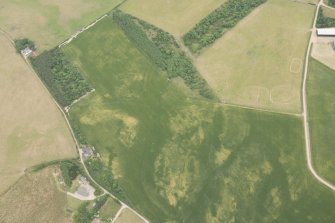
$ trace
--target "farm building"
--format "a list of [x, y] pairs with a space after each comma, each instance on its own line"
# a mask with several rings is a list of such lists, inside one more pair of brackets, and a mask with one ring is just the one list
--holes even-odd
[[318, 36], [335, 36], [335, 28], [320, 28], [316, 30]]
[[21, 53], [24, 58], [26, 58], [30, 55], [31, 55], [33, 51], [28, 47], [24, 48], [26, 49], [21, 50]]
[[86, 146], [81, 145], [83, 146], [81, 146], [83, 156], [86, 158], [87, 158], [93, 155], [93, 151], [90, 147]]

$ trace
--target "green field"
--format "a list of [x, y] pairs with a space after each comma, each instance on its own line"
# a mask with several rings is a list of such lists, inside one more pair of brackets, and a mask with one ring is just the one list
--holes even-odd
[[284, 0], [268, 0], [266, 3], [255, 9], [235, 27], [228, 32], [211, 46], [202, 52], [196, 61], [197, 68], [207, 81], [210, 86], [215, 90], [222, 101], [229, 103], [279, 111], [298, 113], [301, 111], [300, 91], [304, 56], [310, 33], [309, 32], [314, 14], [315, 7], [307, 4], [303, 4], [292, 1]]
[[36, 42], [38, 50], [41, 51], [51, 48], [68, 38], [70, 34], [80, 30], [84, 26], [89, 24], [96, 19], [109, 11], [122, 2], [122, 0], [39, 0], [1, 0], [0, 9], [0, 27], [10, 34], [14, 38], [28, 38]]
[[308, 94], [309, 114], [311, 134], [311, 142], [314, 161], [314, 164], [318, 173], [323, 177], [332, 182], [335, 183], [335, 165], [334, 161], [335, 157], [335, 134], [334, 130], [335, 120], [334, 114], [335, 106], [335, 90], [333, 86], [335, 79], [335, 71], [315, 60], [311, 59], [309, 70], [308, 89]]
[[335, 204], [335, 195], [317, 183], [308, 172], [305, 157], [302, 123], [300, 118], [270, 113], [252, 111], [222, 106], [217, 104], [191, 99], [148, 60], [113, 22], [111, 18], [106, 18], [64, 48], [65, 52], [81, 70], [96, 91], [71, 108], [70, 116], [90, 144], [94, 146], [101, 155], [102, 159], [122, 187], [130, 204], [152, 222], [206, 222], [210, 223], [223, 222], [333, 222], [335, 218], [333, 208]]

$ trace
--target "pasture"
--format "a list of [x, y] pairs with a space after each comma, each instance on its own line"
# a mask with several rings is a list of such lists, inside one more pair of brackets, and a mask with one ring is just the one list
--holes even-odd
[[312, 24], [315, 7], [307, 4], [298, 3], [293, 1], [279, 0], [269, 0], [256, 9], [211, 46], [202, 52], [196, 60], [196, 64], [198, 69], [208, 83], [216, 92], [223, 102], [277, 111], [296, 113], [301, 113], [300, 91], [303, 63], [306, 48], [310, 34], [309, 30]]
[[59, 191], [58, 190], [50, 168], [48, 168], [36, 173], [28, 173], [21, 178], [5, 193], [0, 196], [0, 222], [21, 223], [42, 223], [46, 222], [51, 223], [67, 223], [71, 222], [66, 216], [65, 208], [67, 204], [67, 195]]
[[64, 119], [49, 95], [34, 73], [30, 70], [21, 57], [15, 53], [15, 49], [7, 39], [0, 33], [0, 72], [0, 103], [1, 101], [0, 111], [1, 120], [0, 131], [0, 194], [19, 178], [23, 175], [26, 168], [44, 162], [59, 159], [71, 158], [76, 156], [75, 145]]
[[334, 111], [335, 107], [334, 101], [335, 95], [333, 84], [335, 80], [335, 71], [315, 60], [312, 58], [309, 66], [308, 87], [308, 94], [309, 114], [311, 138], [312, 153], [316, 170], [321, 176], [334, 183], [335, 183], [335, 165], [334, 161], [335, 157], [334, 151], [335, 139], [335, 134], [333, 130], [335, 123]]
[[70, 117], [86, 139], [100, 153], [102, 161], [123, 189], [130, 204], [152, 222], [192, 222], [196, 223], [243, 222], [254, 223], [271, 222], [333, 222], [335, 218], [333, 208], [335, 204], [334, 193], [319, 185], [309, 173], [306, 164], [302, 124], [302, 120], [296, 117], [271, 113], [253, 111], [225, 106], [201, 100], [190, 98], [162, 73], [147, 57], [143, 55], [112, 20], [108, 17], [80, 36], [64, 48], [64, 52], [81, 70], [96, 91], [73, 106], [70, 111]]
[[122, 2], [122, 0], [47, 0], [18, 0], [14, 1], [10, 0], [2, 0], [0, 6], [0, 27], [10, 34], [14, 38], [28, 38], [34, 41], [37, 45], [38, 50], [41, 51], [51, 48], [65, 40], [71, 34], [79, 30], [84, 26], [89, 24], [97, 18], [106, 13]]
[[182, 36], [182, 35], [188, 31], [203, 18], [207, 16], [211, 12], [217, 8], [227, 0], [185, 0], [181, 1], [175, 0], [146, 0], [142, 1], [138, 0], [129, 0], [120, 8], [124, 11], [132, 15], [150, 23], [178, 37]]

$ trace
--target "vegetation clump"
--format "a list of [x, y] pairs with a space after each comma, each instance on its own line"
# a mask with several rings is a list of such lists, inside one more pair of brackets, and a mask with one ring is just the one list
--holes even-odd
[[190, 88], [197, 91], [202, 96], [209, 99], [215, 99], [215, 95], [201, 76], [194, 66], [191, 60], [179, 46], [173, 36], [166, 32], [148, 23], [117, 10], [113, 14], [113, 19], [124, 31], [129, 39], [133, 41], [140, 50], [145, 54], [157, 65], [166, 72], [169, 78], [180, 77], [184, 80], [185, 84]]
[[335, 0], [328, 0], [327, 2], [327, 6], [328, 5], [332, 7], [334, 7], [335, 5]]
[[89, 206], [90, 202], [86, 202], [81, 205], [80, 206], [76, 212], [74, 216], [74, 222], [77, 223], [90, 223], [98, 213], [99, 211], [106, 202], [108, 199], [108, 195], [105, 195], [95, 200], [95, 203], [91, 209]]
[[71, 104], [75, 100], [79, 98], [84, 95], [92, 89], [83, 77], [78, 69], [69, 62], [62, 51], [58, 48], [48, 51], [44, 52], [36, 58], [32, 58], [31, 61], [33, 66], [42, 80], [46, 85], [51, 93], [60, 105], [65, 107]]
[[252, 10], [265, 2], [267, 0], [228, 0], [228, 1], [215, 10], [202, 20], [193, 28], [183, 36], [183, 40], [186, 46], [194, 53], [198, 53], [202, 49], [206, 47], [215, 42], [219, 38], [228, 30], [232, 28], [242, 19], [249, 14]]
[[118, 183], [114, 178], [113, 173], [112, 175], [111, 167], [106, 167], [99, 159], [95, 158], [92, 158], [85, 161], [85, 165], [87, 168], [91, 176], [103, 187], [114, 195], [121, 200], [125, 202], [127, 202], [127, 200], [125, 194], [123, 190]]
[[35, 43], [32, 41], [26, 38], [22, 38], [24, 39], [18, 39], [14, 40], [14, 42], [17, 54], [18, 53], [22, 52], [20, 51], [28, 47], [29, 48], [33, 51], [37, 50], [36, 49]]
[[78, 176], [81, 171], [80, 170], [80, 166], [77, 160], [66, 160], [68, 161], [64, 161], [60, 162], [60, 169], [64, 182], [66, 186], [71, 187], [72, 185], [72, 181]]
[[318, 13], [318, 16], [316, 24], [317, 29], [318, 28], [325, 28], [334, 27], [335, 25], [335, 18], [331, 18], [324, 15], [323, 10], [321, 7]]

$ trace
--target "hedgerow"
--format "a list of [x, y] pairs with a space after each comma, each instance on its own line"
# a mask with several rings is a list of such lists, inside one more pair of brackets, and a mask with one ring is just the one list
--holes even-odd
[[267, 0], [228, 0], [228, 1], [212, 12], [208, 16], [203, 19], [193, 28], [183, 36], [183, 40], [185, 44], [193, 53], [197, 53], [197, 52], [215, 42], [219, 38], [228, 30], [232, 28], [243, 18], [249, 14], [252, 10], [260, 5]]
[[42, 80], [46, 85], [51, 93], [60, 105], [64, 107], [69, 105], [75, 100], [79, 98], [91, 90], [91, 88], [85, 80], [77, 68], [72, 65], [66, 58], [63, 52], [59, 48], [55, 48], [55, 49], [48, 51], [43, 52], [42, 54], [35, 58], [31, 58], [31, 62], [34, 68]]
[[113, 19], [123, 30], [129, 39], [133, 41], [139, 50], [140, 50], [145, 54], [157, 65], [166, 72], [169, 78], [180, 77], [184, 80], [185, 84], [190, 88], [197, 91], [201, 95], [209, 99], [214, 99], [215, 95], [208, 86], [206, 81], [201, 77], [199, 73], [193, 65], [192, 61], [191, 61], [179, 46], [173, 36], [166, 32], [160, 29], [137, 18], [131, 16], [118, 10], [113, 12]]
[[325, 28], [334, 27], [335, 25], [335, 18], [330, 18], [325, 16], [322, 9], [321, 7], [318, 13], [318, 16], [316, 24], [317, 29], [318, 28]]

